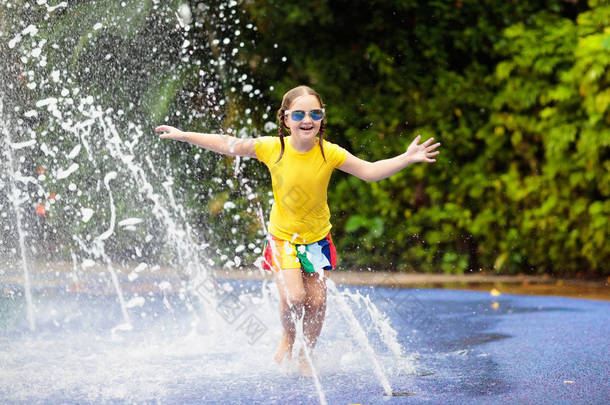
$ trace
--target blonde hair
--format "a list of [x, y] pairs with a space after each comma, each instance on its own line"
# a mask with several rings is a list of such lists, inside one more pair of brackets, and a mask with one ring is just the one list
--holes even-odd
[[[324, 105], [320, 96], [316, 91], [309, 87], [304, 85], [301, 85], [290, 90], [285, 93], [282, 99], [281, 107], [277, 110], [277, 115], [280, 141], [281, 145], [281, 151], [276, 163], [282, 158], [285, 149], [284, 128], [287, 132], [291, 132], [285, 123], [285, 111], [288, 110], [296, 98], [305, 95], [312, 95], [316, 97], [321, 107], [324, 108]], [[318, 143], [324, 160], [326, 161], [323, 146], [323, 142], [325, 123], [323, 119], [320, 127], [319, 136], [319, 141]]]

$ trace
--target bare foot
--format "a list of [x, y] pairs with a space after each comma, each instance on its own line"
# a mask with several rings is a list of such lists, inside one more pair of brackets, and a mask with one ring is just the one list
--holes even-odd
[[291, 338], [289, 334], [284, 331], [274, 357], [274, 359], [279, 365], [283, 360], [285, 356], [289, 361], [292, 357], [292, 350], [294, 341], [294, 337]]
[[301, 348], [301, 350], [299, 354], [299, 364], [300, 374], [307, 377], [312, 377], [312, 370], [303, 350]]

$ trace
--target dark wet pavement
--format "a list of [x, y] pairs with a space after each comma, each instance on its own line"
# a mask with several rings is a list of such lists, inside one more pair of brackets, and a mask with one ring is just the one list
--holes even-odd
[[[387, 396], [367, 357], [341, 319], [335, 302], [329, 301], [329, 312], [316, 354], [320, 370], [320, 384], [328, 404], [604, 404], [610, 403], [610, 303], [603, 301], [503, 294], [496, 296], [482, 292], [426, 289], [393, 289], [378, 287], [349, 287], [364, 296], [368, 295], [379, 310], [387, 316], [403, 349], [404, 358], [398, 358], [388, 351], [360, 301], [354, 300], [350, 305], [378, 356], [393, 391], [393, 396]], [[234, 326], [226, 325], [200, 335], [189, 333], [193, 312], [186, 309], [191, 305], [176, 294], [161, 297], [157, 292], [146, 295], [146, 304], [130, 308], [134, 321], [134, 331], [110, 338], [110, 330], [121, 322], [121, 313], [114, 295], [90, 291], [73, 292], [58, 288], [34, 290], [40, 314], [36, 333], [28, 330], [19, 285], [3, 285], [0, 303], [0, 360], [5, 378], [0, 379], [0, 395], [3, 403], [122, 403], [127, 402], [261, 404], [320, 403], [320, 396], [311, 380], [290, 372], [280, 372], [268, 361], [277, 337], [277, 317], [274, 301], [258, 310], [259, 318], [269, 326], [270, 333], [254, 345], [248, 346], [239, 337]], [[229, 282], [234, 288], [255, 291], [261, 287], [260, 281]], [[222, 346], [231, 338], [237, 342]]]

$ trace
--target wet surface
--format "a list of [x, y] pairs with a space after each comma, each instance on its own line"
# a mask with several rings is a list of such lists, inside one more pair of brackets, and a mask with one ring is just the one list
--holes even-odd
[[[202, 301], [173, 292], [164, 294], [142, 288], [126, 293], [133, 330], [116, 328], [124, 321], [115, 295], [86, 288], [79, 292], [59, 287], [39, 287], [34, 291], [38, 330], [29, 332], [20, 285], [4, 283], [0, 289], [0, 362], [3, 376], [0, 380], [0, 395], [4, 403], [122, 403], [126, 402], [195, 403], [321, 403], [320, 395], [310, 378], [299, 376], [293, 363], [279, 367], [270, 361], [280, 332], [275, 299], [264, 297], [267, 286], [258, 281], [220, 283], [232, 292], [235, 302], [250, 300], [236, 319], [222, 318], [225, 313]], [[520, 403], [554, 404], [563, 402], [589, 404], [606, 403], [610, 395], [608, 386], [610, 341], [610, 302], [551, 297], [524, 296], [463, 291], [349, 287], [350, 293], [343, 293], [367, 337], [392, 388], [392, 395], [386, 395], [370, 361], [342, 315], [334, 297], [329, 299], [327, 320], [315, 355], [323, 398], [330, 404], [394, 404], [412, 403], [475, 404]], [[251, 313], [268, 329], [253, 343], [241, 325]], [[388, 338], [382, 317], [390, 323], [396, 336]], [[394, 338], [402, 348], [400, 355], [390, 347]], [[232, 299], [222, 298], [223, 305], [231, 305]], [[371, 302], [379, 313], [369, 311]], [[153, 278], [141, 282], [154, 285]]]

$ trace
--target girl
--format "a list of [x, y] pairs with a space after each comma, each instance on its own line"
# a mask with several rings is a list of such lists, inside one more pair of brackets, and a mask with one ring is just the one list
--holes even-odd
[[[280, 317], [284, 331], [274, 357], [279, 364], [285, 358], [291, 358], [297, 324], [302, 318], [305, 343], [310, 350], [314, 348], [324, 321], [326, 305], [326, 279], [330, 270], [336, 267], [336, 251], [330, 233], [330, 213], [327, 203], [327, 188], [332, 171], [336, 168], [367, 181], [377, 181], [388, 177], [412, 163], [421, 162], [434, 162], [440, 143], [432, 144], [433, 137], [420, 144], [420, 136], [416, 137], [404, 153], [390, 159], [369, 162], [358, 158], [339, 146], [324, 140], [324, 106], [318, 93], [306, 86], [299, 86], [287, 92], [277, 113], [279, 137], [266, 136], [253, 139], [241, 139], [225, 135], [184, 132], [169, 126], [158, 126], [155, 131], [162, 132], [160, 138], [188, 142], [218, 153], [234, 156], [246, 156], [258, 159], [267, 166], [271, 174], [274, 202], [271, 212], [268, 230], [268, 240], [264, 253], [263, 267], [274, 272], [280, 295]], [[302, 350], [299, 357], [302, 372], [308, 376], [311, 372]]]

